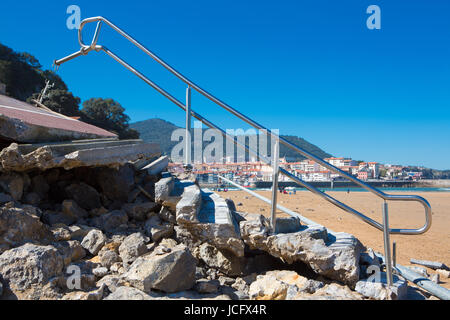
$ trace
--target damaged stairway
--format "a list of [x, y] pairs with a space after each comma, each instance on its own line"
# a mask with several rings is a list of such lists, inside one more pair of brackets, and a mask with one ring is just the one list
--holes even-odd
[[[449, 291], [429, 281], [417, 281], [417, 274], [402, 271], [401, 265], [393, 269], [389, 236], [392, 234], [415, 235], [426, 233], [431, 226], [432, 216], [431, 205], [421, 196], [388, 194], [360, 180], [277, 135], [208, 92], [183, 75], [124, 31], [104, 17], [99, 16], [85, 19], [81, 23], [78, 32], [79, 51], [54, 62], [56, 67], [75, 58], [87, 55], [90, 51], [103, 52], [130, 71], [180, 108], [186, 112], [186, 137], [188, 137], [192, 116], [207, 126], [216, 130], [225, 138], [274, 167], [274, 178], [281, 174], [339, 208], [351, 214], [373, 227], [383, 232], [385, 251], [385, 257], [373, 257], [373, 264], [382, 259], [386, 267], [386, 276], [380, 278], [385, 280], [389, 291], [397, 288], [398, 277], [394, 275], [394, 271], [406, 279], [415, 283], [443, 299], [450, 299]], [[217, 223], [205, 222], [217, 219], [210, 209], [214, 200], [212, 195], [205, 196], [193, 185], [189, 185], [181, 195], [173, 195], [171, 199], [182, 198], [176, 205], [177, 222], [185, 227], [202, 239], [211, 239], [218, 248], [223, 246], [240, 256], [244, 253], [243, 243], [267, 252], [287, 261], [293, 261], [297, 259], [309, 264], [316, 272], [339, 280], [352, 286], [356, 284], [359, 272], [358, 263], [359, 242], [352, 236], [342, 233], [333, 233], [329, 230], [318, 231], [317, 225], [289, 233], [274, 233], [277, 220], [273, 215], [269, 224], [263, 217], [251, 218], [239, 222], [239, 235], [235, 223], [223, 218], [222, 214], [218, 214]], [[287, 147], [361, 187], [384, 200], [383, 215], [383, 223], [379, 223], [353, 208], [343, 203], [286, 170], [278, 167], [278, 163], [260, 155], [254, 150], [239, 142], [222, 129], [191, 109], [191, 89], [208, 99], [257, 130], [261, 130]], [[107, 48], [97, 43], [103, 23], [109, 26], [187, 85], [186, 104], [180, 101]], [[417, 229], [391, 228], [388, 223], [388, 201], [413, 201], [423, 206], [425, 221], [423, 226]], [[90, 23], [97, 23], [94, 35], [90, 44], [83, 43], [83, 27]], [[223, 232], [227, 237], [215, 237], [213, 241], [212, 235]], [[277, 208], [276, 197], [272, 198], [272, 207]], [[190, 155], [186, 155], [186, 165], [190, 165]], [[173, 192], [172, 187], [164, 187], [165, 191]], [[199, 211], [205, 201], [205, 212]], [[276, 190], [276, 178], [272, 189]], [[382, 279], [376, 284], [383, 286]], [[367, 287], [373, 282], [366, 282]], [[190, 151], [190, 145], [185, 149]], [[171, 200], [166, 198], [169, 205]], [[186, 193], [186, 199], [182, 196]]]

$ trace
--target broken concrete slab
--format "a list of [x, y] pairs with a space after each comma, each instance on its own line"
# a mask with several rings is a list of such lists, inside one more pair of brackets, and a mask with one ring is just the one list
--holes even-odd
[[[0, 152], [0, 170], [5, 171], [14, 171], [21, 172], [35, 169], [46, 170], [59, 167], [63, 168], [67, 170], [77, 167], [95, 167], [104, 166], [117, 168], [125, 163], [142, 158], [149, 158], [160, 154], [159, 144], [145, 143], [141, 141], [132, 140], [127, 144], [125, 141], [118, 145], [106, 146], [104, 140], [98, 144], [95, 141], [88, 144], [80, 144], [74, 143], [70, 148], [78, 150], [65, 154], [64, 152], [68, 147], [64, 145], [48, 145], [42, 146], [27, 154], [27, 149], [14, 143]], [[23, 149], [25, 153], [20, 152]]]
[[195, 237], [212, 245], [221, 250], [225, 250], [239, 257], [244, 257], [244, 244], [240, 238], [238, 227], [233, 218], [233, 216], [225, 200], [218, 195], [208, 190], [202, 191], [197, 185], [190, 181], [182, 181], [186, 184], [181, 200], [177, 203], [176, 210], [176, 219], [178, 224], [183, 226]]
[[110, 137], [111, 138], [117, 138], [117, 135], [100, 128], [43, 108], [39, 108], [29, 104], [0, 94], [0, 138], [3, 140], [30, 143], [79, 139], [89, 139]]
[[250, 249], [258, 249], [267, 252], [273, 256], [281, 259], [287, 263], [292, 263], [296, 261], [301, 261], [307, 264], [317, 273], [331, 279], [340, 281], [353, 287], [359, 279], [359, 257], [362, 247], [358, 240], [351, 235], [343, 233], [328, 234], [325, 228], [304, 226], [300, 231], [292, 233], [276, 234], [270, 234], [270, 229], [269, 222], [263, 215], [253, 215], [257, 217], [255, 218], [240, 222], [241, 236], [245, 244], [249, 245]]
[[159, 174], [166, 169], [169, 163], [169, 157], [167, 156], [163, 156], [159, 158], [141, 169], [142, 170], [147, 170], [147, 172], [151, 175], [155, 175]]

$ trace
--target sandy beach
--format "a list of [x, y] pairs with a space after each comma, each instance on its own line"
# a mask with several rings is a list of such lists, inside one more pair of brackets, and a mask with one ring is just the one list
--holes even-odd
[[[421, 192], [416, 194], [422, 196], [430, 202], [433, 212], [431, 229], [423, 235], [391, 235], [391, 241], [397, 242], [397, 262], [405, 266], [410, 266], [409, 258], [442, 262], [450, 267], [450, 192]], [[280, 204], [334, 231], [348, 232], [357, 237], [365, 246], [370, 247], [379, 252], [383, 253], [383, 233], [354, 216], [338, 208], [317, 196], [307, 191], [297, 191], [296, 195], [282, 194], [278, 193], [278, 200]], [[423, 207], [419, 203], [397, 202], [389, 202], [389, 216], [391, 228], [401, 227], [406, 228], [417, 228], [422, 226], [425, 220]], [[367, 192], [346, 192], [336, 191], [327, 193], [381, 223], [382, 219], [382, 200]], [[219, 192], [222, 197], [232, 199], [236, 205], [243, 203], [237, 207], [238, 211], [263, 214], [265, 216], [270, 216], [270, 206], [264, 202], [242, 191], [230, 191], [226, 192]], [[441, 278], [441, 285], [450, 289], [450, 279], [445, 279]], [[272, 197], [270, 191], [258, 191], [258, 193], [268, 198]], [[436, 273], [431, 269], [426, 269], [430, 275]], [[279, 211], [281, 217], [285, 215]], [[400, 193], [404, 194], [414, 194], [412, 193]]]

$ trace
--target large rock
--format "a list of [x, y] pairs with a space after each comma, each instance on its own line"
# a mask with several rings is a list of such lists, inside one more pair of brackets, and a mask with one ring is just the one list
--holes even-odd
[[151, 296], [144, 292], [135, 288], [126, 286], [119, 286], [114, 292], [107, 296], [104, 300], [153, 300], [152, 296]]
[[86, 256], [86, 254], [85, 250], [78, 241], [74, 240], [69, 240], [71, 241], [62, 241], [55, 243], [55, 246], [62, 257], [63, 257], [64, 265], [67, 266], [72, 262], [80, 260]]
[[273, 256], [281, 259], [287, 263], [292, 263], [296, 261], [301, 261], [307, 264], [317, 273], [331, 279], [340, 281], [354, 287], [359, 278], [359, 257], [362, 247], [359, 241], [351, 235], [344, 233], [337, 233], [333, 235], [327, 235], [323, 228], [313, 227], [306, 227], [302, 230], [294, 233], [278, 234], [270, 234], [269, 222], [262, 215], [257, 218], [240, 222], [242, 240], [252, 249], [257, 249], [265, 251]]
[[110, 212], [94, 219], [93, 220], [93, 225], [98, 228], [106, 232], [115, 230], [116, 229], [122, 225], [126, 224], [128, 221], [128, 217], [125, 211], [121, 210], [114, 210]]
[[39, 242], [44, 244], [48, 244], [54, 240], [53, 236], [48, 227], [41, 222], [38, 216], [39, 212], [28, 206], [21, 208], [2, 206], [4, 207], [0, 207], [0, 247], [13, 247], [18, 246], [27, 242]]
[[289, 289], [289, 285], [279, 280], [273, 275], [269, 275], [265, 276], [258, 276], [257, 280], [250, 284], [249, 295], [251, 299], [260, 300], [285, 300]]
[[7, 173], [9, 174], [4, 174], [0, 175], [0, 186], [2, 190], [10, 194], [13, 199], [17, 201], [21, 199], [23, 194], [24, 184], [24, 179], [22, 175], [21, 174], [13, 173]]
[[155, 201], [161, 203], [168, 199], [174, 187], [174, 181], [171, 175], [169, 174], [165, 174], [162, 179], [161, 179], [156, 183], [155, 184]]
[[[244, 257], [244, 244], [240, 238], [238, 227], [234, 225], [232, 216], [225, 201], [214, 193], [210, 194], [206, 193], [204, 195], [198, 186], [189, 181], [180, 181], [186, 185], [180, 201], [176, 204], [176, 222], [184, 227], [196, 238], [209, 243], [220, 250], [225, 250], [239, 257]], [[202, 207], [202, 201], [205, 206], [204, 210], [200, 211]], [[199, 213], [203, 213], [200, 220]], [[216, 220], [221, 218], [221, 222]]]
[[152, 215], [156, 213], [154, 212], [158, 209], [159, 205], [153, 202], [145, 202], [143, 203], [129, 203], [124, 205], [123, 208], [128, 215], [130, 219], [133, 219], [137, 221], [144, 221]]
[[196, 238], [209, 243], [224, 252], [227, 251], [236, 256], [237, 257], [244, 257], [244, 243], [236, 232], [233, 225], [229, 224], [201, 223], [196, 224], [190, 224], [186, 225], [186, 229]]
[[104, 268], [110, 269], [112, 265], [116, 263], [121, 261], [121, 259], [119, 255], [115, 250], [107, 248], [107, 246], [105, 246], [99, 251], [98, 255], [100, 263]]
[[125, 266], [127, 266], [132, 263], [140, 256], [144, 254], [148, 251], [146, 244], [151, 240], [141, 233], [137, 232], [139, 233], [134, 233], [128, 236], [122, 243], [119, 248], [119, 254]]
[[201, 191], [197, 185], [192, 184], [185, 187], [182, 196], [181, 200], [177, 203], [176, 208], [176, 219], [178, 223], [184, 225], [195, 224], [199, 223], [198, 217], [197, 217], [201, 207], [202, 199]]
[[79, 219], [86, 218], [88, 215], [87, 211], [82, 208], [78, 205], [76, 201], [72, 200], [64, 200], [62, 204], [62, 212], [67, 216], [71, 217], [76, 221]]
[[129, 271], [123, 275], [124, 280], [128, 282], [134, 287], [147, 293], [154, 289], [166, 292], [174, 292], [187, 290], [193, 287], [195, 283], [196, 260], [189, 251], [185, 245], [179, 245], [167, 253], [159, 254], [160, 250], [156, 250], [150, 254], [138, 258], [130, 267]]
[[97, 255], [97, 254], [104, 245], [105, 244], [107, 239], [103, 233], [99, 230], [93, 229], [86, 235], [81, 243], [82, 247], [88, 251], [93, 255]]
[[49, 282], [53, 278], [61, 275], [63, 270], [64, 264], [63, 259], [54, 246], [41, 246], [28, 243], [24, 245], [7, 251], [0, 255], [0, 274], [2, 275], [4, 283], [7, 284], [10, 289], [14, 294], [23, 293], [25, 290], [30, 289], [35, 285], [42, 286]]
[[86, 210], [91, 210], [96, 208], [100, 208], [101, 206], [100, 196], [96, 189], [82, 182], [80, 183], [75, 183], [70, 185], [65, 188], [65, 191], [68, 197], [76, 201], [80, 206]]
[[149, 236], [150, 236], [153, 241], [156, 242], [163, 238], [169, 237], [173, 234], [174, 230], [174, 227], [172, 223], [162, 221], [159, 216], [155, 215], [154, 215], [147, 220], [145, 224], [145, 233]]
[[226, 251], [219, 251], [218, 249], [207, 243], [204, 243], [194, 251], [197, 257], [203, 261], [207, 265], [212, 268], [218, 269], [220, 271], [230, 276], [237, 276], [242, 274], [244, 270], [245, 266], [244, 259], [235, 256]]
[[109, 199], [113, 200], [115, 199], [123, 202], [127, 202], [129, 193], [132, 191], [135, 182], [134, 177], [134, 170], [132, 164], [126, 164], [121, 166], [118, 170], [110, 168], [103, 168], [99, 170], [97, 177], [97, 181], [103, 194], [107, 196]]

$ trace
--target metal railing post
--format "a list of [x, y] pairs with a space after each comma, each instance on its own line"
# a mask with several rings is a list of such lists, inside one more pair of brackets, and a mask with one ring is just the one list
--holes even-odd
[[391, 287], [393, 283], [392, 272], [392, 262], [391, 258], [390, 239], [390, 232], [388, 214], [388, 205], [386, 201], [385, 201], [382, 208], [383, 214], [383, 235], [384, 239], [385, 259], [386, 270], [387, 284], [390, 288]]
[[185, 147], [185, 166], [187, 167], [191, 165], [191, 136], [190, 132], [191, 126], [191, 89], [189, 85], [186, 90], [186, 120]]
[[393, 250], [392, 255], [393, 256], [392, 260], [394, 272], [396, 267], [397, 263], [396, 262], [397, 258], [397, 254], [396, 250], [397, 250], [396, 246], [396, 242], [394, 240], [393, 242], [393, 248], [392, 246]]
[[273, 162], [272, 166], [273, 170], [272, 179], [272, 189], [271, 216], [271, 220], [270, 220], [272, 232], [275, 233], [276, 227], [276, 221], [277, 199], [278, 184], [279, 170], [279, 143], [277, 140], [274, 145], [273, 152]]

